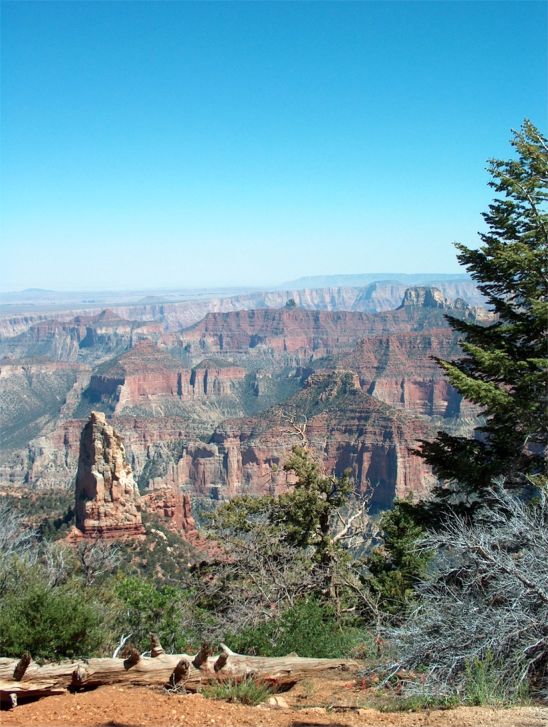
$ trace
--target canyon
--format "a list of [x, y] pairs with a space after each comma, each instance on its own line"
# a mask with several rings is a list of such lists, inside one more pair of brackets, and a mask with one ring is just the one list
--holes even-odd
[[[16, 338], [36, 326], [46, 324], [51, 328], [57, 323], [57, 334], [66, 326], [72, 330], [72, 335], [86, 335], [86, 330], [95, 328], [97, 317], [105, 317], [104, 310], [110, 311], [106, 317], [114, 315], [123, 320], [134, 322], [134, 327], [143, 324], [159, 324], [162, 330], [176, 331], [190, 326], [204, 318], [208, 312], [223, 312], [280, 308], [292, 299], [299, 307], [312, 310], [370, 311], [375, 312], [394, 309], [399, 305], [405, 292], [410, 286], [396, 279], [371, 281], [362, 287], [354, 285], [337, 285], [317, 287], [296, 287], [283, 290], [259, 291], [229, 296], [203, 296], [174, 302], [168, 297], [152, 296], [130, 303], [105, 298], [106, 304], [99, 307], [86, 302], [84, 297], [77, 298], [79, 305], [49, 305], [50, 310], [36, 310], [37, 303], [0, 305], [0, 355], [4, 354], [6, 339]], [[453, 300], [460, 298], [472, 306], [483, 306], [484, 299], [472, 281], [461, 275], [436, 281], [435, 276], [422, 276], [426, 279], [433, 279], [427, 284], [439, 289], [446, 298]], [[74, 331], [75, 326], [80, 329], [80, 334]], [[46, 331], [42, 328], [42, 337]]]
[[[433, 437], [438, 429], [469, 432], [479, 414], [450, 387], [433, 357], [452, 359], [460, 355], [458, 339], [444, 318], [448, 314], [467, 320], [490, 320], [491, 314], [476, 305], [482, 300], [469, 282], [445, 283], [445, 289], [420, 286], [409, 288], [393, 281], [371, 283], [363, 289], [332, 290], [261, 293], [263, 305], [271, 294], [278, 306], [247, 309], [241, 299], [255, 300], [258, 294], [192, 302], [193, 306], [225, 306], [225, 310], [206, 310], [200, 320], [188, 322], [186, 303], [134, 305], [111, 310], [63, 313], [41, 320], [10, 318], [12, 328], [0, 338], [0, 421], [3, 437], [0, 447], [0, 486], [4, 489], [69, 489], [77, 484], [82, 431], [88, 426], [90, 414], [106, 417], [124, 449], [124, 457], [144, 504], [179, 530], [193, 531], [191, 501], [217, 501], [243, 494], [279, 493], [292, 484], [291, 475], [282, 469], [293, 445], [298, 442], [296, 423], [305, 424], [307, 440], [327, 470], [339, 474], [350, 467], [358, 495], [368, 495], [373, 510], [388, 508], [395, 497], [423, 497], [433, 485], [432, 474], [414, 451], [421, 439]], [[460, 293], [453, 301], [447, 294], [448, 289]], [[398, 294], [393, 308], [384, 308]]]

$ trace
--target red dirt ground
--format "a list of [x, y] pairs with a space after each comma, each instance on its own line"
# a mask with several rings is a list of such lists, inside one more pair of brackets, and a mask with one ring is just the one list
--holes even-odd
[[13, 710], [0, 712], [1, 727], [252, 727], [501, 727], [548, 727], [548, 709], [538, 706], [503, 709], [462, 707], [450, 710], [409, 713], [382, 713], [359, 705], [367, 704], [367, 694], [362, 690], [350, 689], [339, 682], [334, 693], [335, 684], [312, 679], [283, 696], [291, 708], [253, 707], [210, 700], [200, 695], [170, 695], [158, 689], [107, 686], [88, 692], [47, 697], [31, 703], [21, 704]]

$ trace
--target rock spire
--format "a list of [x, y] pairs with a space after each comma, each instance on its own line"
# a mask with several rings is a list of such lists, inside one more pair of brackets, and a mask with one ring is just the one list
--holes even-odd
[[137, 486], [134, 480], [132, 470], [126, 459], [124, 447], [119, 436], [106, 420], [105, 414], [98, 412], [91, 412], [90, 419], [82, 431], [75, 491], [75, 504], [76, 526], [85, 537], [115, 538], [142, 535], [145, 531], [142, 523], [140, 498]]

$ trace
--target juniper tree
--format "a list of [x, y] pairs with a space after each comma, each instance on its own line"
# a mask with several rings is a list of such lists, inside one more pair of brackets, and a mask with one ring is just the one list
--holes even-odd
[[[295, 483], [279, 496], [238, 497], [222, 505], [210, 518], [214, 537], [231, 551], [230, 579], [250, 584], [255, 572], [260, 572], [266, 579], [261, 586], [262, 595], [259, 601], [264, 601], [264, 594], [269, 593], [282, 572], [287, 585], [291, 580], [296, 593], [303, 595], [302, 588], [305, 584], [309, 594], [334, 604], [338, 614], [351, 589], [359, 585], [359, 581], [353, 572], [350, 551], [359, 550], [370, 535], [370, 523], [367, 513], [367, 501], [358, 502], [354, 495], [354, 486], [348, 471], [339, 476], [324, 473], [320, 463], [306, 445], [295, 446], [283, 469], [294, 474]], [[304, 580], [301, 571], [304, 563], [310, 576]], [[293, 563], [296, 579], [288, 569]], [[253, 552], [253, 562], [245, 560]]]
[[482, 244], [477, 250], [457, 243], [459, 262], [466, 268], [496, 315], [495, 323], [484, 325], [447, 316], [450, 326], [462, 335], [463, 358], [455, 361], [438, 360], [453, 386], [468, 400], [478, 405], [484, 418], [473, 439], [440, 432], [433, 442], [422, 442], [421, 453], [442, 482], [436, 493], [438, 500], [475, 508], [495, 477], [503, 476], [508, 484], [521, 485], [528, 476], [541, 474], [543, 466], [543, 449], [546, 444], [546, 332], [548, 317], [547, 282], [548, 226], [548, 142], [532, 123], [525, 121], [520, 131], [514, 131], [511, 143], [517, 153], [510, 161], [490, 160], [488, 169], [493, 177], [489, 184], [498, 194], [483, 216], [488, 229], [480, 234]]
[[379, 609], [397, 621], [402, 620], [416, 603], [415, 587], [420, 580], [426, 577], [429, 563], [432, 555], [430, 551], [418, 548], [418, 542], [425, 532], [417, 522], [416, 508], [412, 503], [401, 500], [394, 503], [394, 507], [383, 514], [380, 520], [380, 528], [382, 536], [382, 544], [374, 549], [365, 562], [368, 570], [365, 583], [377, 601]]

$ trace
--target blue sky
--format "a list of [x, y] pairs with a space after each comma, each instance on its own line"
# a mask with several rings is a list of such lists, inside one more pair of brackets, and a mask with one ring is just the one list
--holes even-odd
[[2, 9], [2, 254], [0, 290], [31, 288], [85, 289], [274, 284], [303, 275], [386, 271], [457, 272], [452, 240], [475, 244], [482, 213], [491, 198], [484, 161], [490, 156], [508, 157], [510, 131], [528, 116], [546, 132], [546, 3], [542, 2], [387, 2], [94, 2], [3, 2]]

